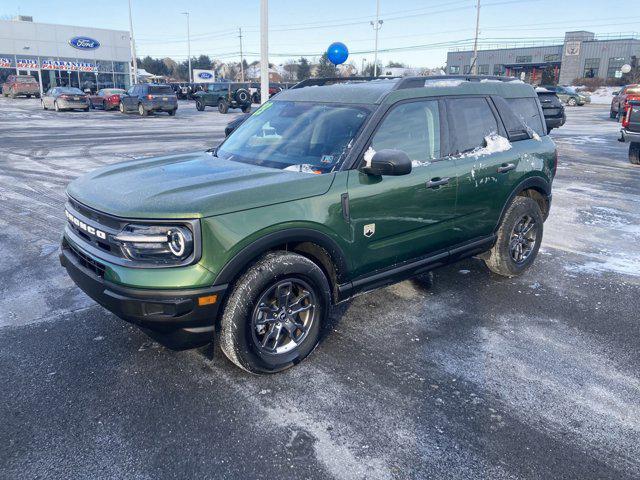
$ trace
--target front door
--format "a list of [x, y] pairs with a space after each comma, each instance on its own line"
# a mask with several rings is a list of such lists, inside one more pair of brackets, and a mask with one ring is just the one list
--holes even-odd
[[437, 100], [420, 100], [397, 104], [386, 114], [373, 136], [365, 157], [385, 148], [401, 150], [408, 154], [413, 164], [411, 173], [401, 176], [371, 176], [356, 170], [349, 171], [348, 188], [353, 239], [352, 258], [355, 277], [408, 260], [444, 249], [448, 246], [451, 226], [455, 218], [456, 184], [453, 161], [441, 158], [441, 103]]
[[133, 86], [128, 89], [127, 94], [121, 97], [121, 102], [126, 110], [133, 110], [137, 108], [138, 97], [137, 96], [138, 86]]

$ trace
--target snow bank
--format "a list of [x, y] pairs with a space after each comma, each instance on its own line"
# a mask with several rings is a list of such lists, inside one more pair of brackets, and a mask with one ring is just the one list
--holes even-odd
[[313, 174], [317, 174], [319, 173], [313, 165], [307, 164], [295, 164], [287, 167], [282, 170], [289, 171], [293, 171], [297, 172]]
[[613, 92], [619, 91], [623, 87], [611, 87], [603, 86], [605, 87], [600, 87], [593, 92], [590, 96], [592, 104], [605, 104], [610, 105], [613, 98]]

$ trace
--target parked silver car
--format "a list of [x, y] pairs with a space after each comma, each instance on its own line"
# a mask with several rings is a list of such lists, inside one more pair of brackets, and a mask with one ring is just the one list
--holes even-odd
[[53, 87], [43, 94], [41, 101], [42, 107], [45, 110], [52, 108], [56, 111], [66, 110], [81, 109], [85, 111], [88, 111], [90, 107], [89, 97], [79, 89], [74, 87]]

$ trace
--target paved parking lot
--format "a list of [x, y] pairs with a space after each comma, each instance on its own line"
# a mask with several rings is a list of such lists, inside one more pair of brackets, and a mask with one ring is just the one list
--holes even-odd
[[57, 262], [57, 248], [63, 225], [64, 188], [69, 181], [92, 168], [141, 156], [205, 149], [222, 139], [224, 125], [234, 117], [211, 110], [199, 114], [191, 103], [181, 103], [177, 116], [156, 115], [146, 118], [114, 112], [43, 112], [37, 101], [0, 99], [0, 477], [5, 478], [493, 478], [638, 478], [640, 474], [640, 330], [638, 324], [640, 301], [640, 169], [627, 163], [627, 145], [616, 142], [618, 125], [608, 119], [608, 107], [594, 106], [568, 109], [568, 125], [552, 133], [561, 153], [553, 205], [537, 264], [521, 278], [505, 279], [493, 275], [476, 259], [436, 271], [433, 289], [413, 280], [358, 297], [334, 310], [332, 330], [307, 361], [280, 375], [256, 377], [231, 365], [218, 350], [212, 362], [198, 351], [171, 352], [149, 341], [146, 336], [92, 302], [73, 285]]

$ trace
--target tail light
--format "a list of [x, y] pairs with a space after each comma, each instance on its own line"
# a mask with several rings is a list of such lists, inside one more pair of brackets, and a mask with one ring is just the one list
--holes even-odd
[[629, 126], [632, 109], [631, 105], [626, 105], [625, 115], [622, 119], [621, 123], [623, 128], [627, 128]]
[[153, 100], [154, 96], [150, 94], [148, 96], [147, 94], [147, 99], [149, 100]]

